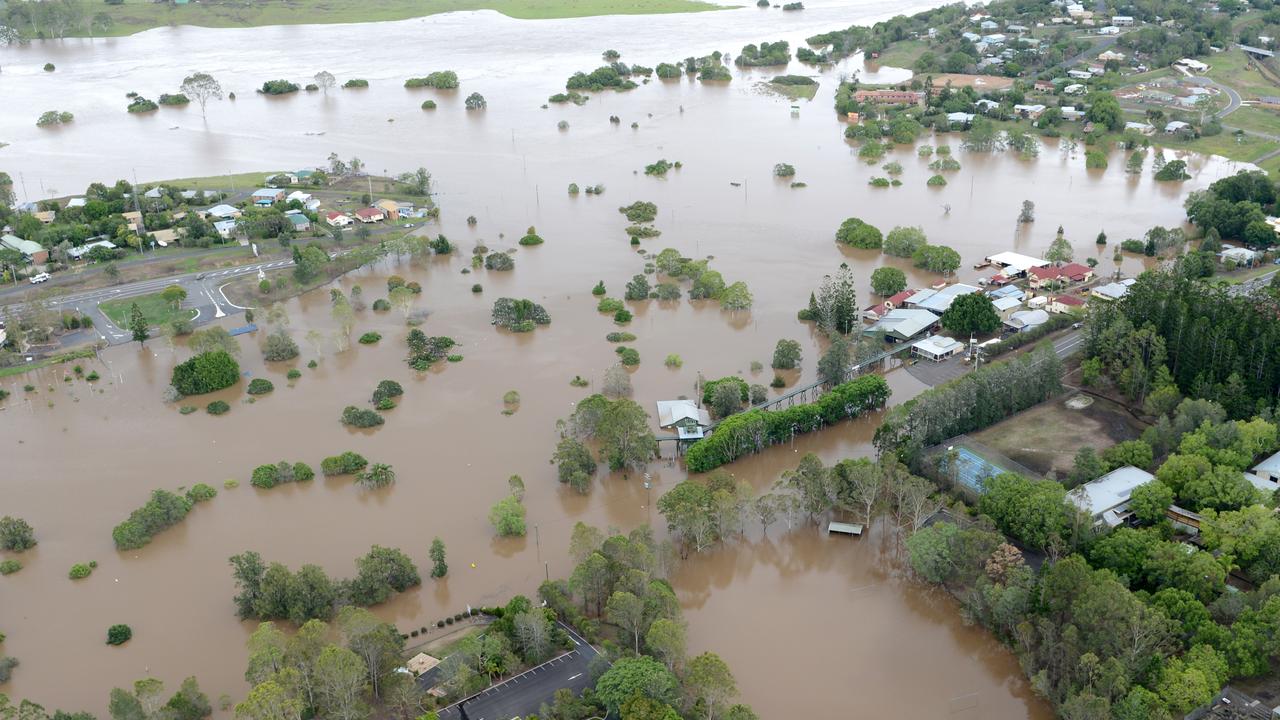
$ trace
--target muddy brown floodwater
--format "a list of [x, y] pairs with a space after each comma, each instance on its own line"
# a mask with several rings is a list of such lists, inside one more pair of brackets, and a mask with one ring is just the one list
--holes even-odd
[[[1104, 173], [1048, 144], [1038, 160], [957, 153], [964, 167], [944, 189], [926, 188], [927, 170], [910, 147], [892, 153], [906, 168], [900, 189], [872, 190], [866, 180], [881, 171], [858, 161], [830, 107], [838, 74], [861, 69], [847, 64], [820, 73], [819, 94], [793, 117], [788, 102], [754, 87], [780, 69], [736, 72], [729, 86], [657, 81], [626, 94], [597, 93], [584, 107], [538, 108], [572, 70], [594, 68], [605, 45], [618, 48], [627, 61], [647, 64], [837, 27], [914, 9], [901, 3], [816, 2], [802, 13], [755, 14], [754, 8], [702, 15], [521, 22], [484, 12], [377, 25], [208, 30], [176, 27], [108, 41], [69, 41], [0, 49], [2, 167], [26, 184], [28, 197], [138, 172], [141, 180], [314, 165], [332, 150], [394, 172], [424, 165], [435, 174], [444, 233], [462, 246], [462, 257], [411, 262], [391, 258], [333, 284], [376, 300], [393, 272], [422, 283], [427, 333], [456, 337], [466, 359], [418, 375], [404, 364], [406, 328], [399, 314], [360, 312], [354, 333], [381, 331], [383, 342], [335, 353], [332, 341], [317, 355], [303, 338], [312, 329], [332, 334], [327, 287], [287, 303], [301, 361], [264, 367], [255, 337], [242, 338], [244, 371], [274, 380], [277, 390], [250, 405], [241, 386], [197, 400], [231, 402], [227, 416], [182, 415], [159, 400], [172, 367], [188, 353], [159, 341], [110, 349], [84, 366], [104, 375], [98, 385], [63, 381], [64, 367], [1, 381], [13, 394], [0, 409], [0, 513], [28, 518], [41, 540], [21, 572], [0, 580], [0, 630], [9, 635], [3, 650], [23, 662], [4, 692], [64, 708], [103, 712], [109, 689], [151, 674], [173, 685], [194, 673], [211, 696], [243, 697], [244, 642], [252, 627], [234, 619], [228, 556], [251, 548], [286, 564], [317, 563], [341, 577], [373, 543], [403, 548], [423, 567], [432, 536], [446, 541], [452, 572], [376, 609], [406, 632], [471, 605], [497, 603], [571, 570], [565, 549], [576, 521], [626, 530], [657, 518], [647, 504], [686, 475], [670, 462], [655, 462], [652, 499], [635, 477], [601, 476], [586, 497], [558, 485], [550, 458], [556, 426], [590, 390], [568, 386], [575, 373], [598, 382], [616, 355], [603, 336], [616, 328], [588, 292], [598, 279], [616, 296], [644, 262], [628, 245], [618, 206], [642, 199], [658, 203], [661, 238], [644, 241], [651, 251], [672, 246], [751, 286], [756, 305], [734, 316], [705, 303], [632, 303], [642, 363], [633, 375], [637, 400], [652, 412], [654, 401], [692, 394], [696, 378], [742, 373], [756, 383], [771, 379], [748, 369], [784, 337], [800, 340], [806, 360], [794, 382], [812, 381], [822, 344], [794, 315], [823, 276], [848, 261], [869, 298], [869, 272], [884, 262], [902, 266], [916, 287], [937, 280], [878, 253], [838, 248], [831, 239], [841, 219], [855, 214], [877, 225], [914, 224], [963, 254], [965, 280], [974, 261], [997, 250], [1044, 251], [1061, 223], [1081, 259], [1099, 254], [1104, 272], [1115, 266], [1091, 241], [1101, 229], [1114, 241], [1181, 220], [1183, 195], [1237, 169], [1222, 159], [1189, 157], [1193, 179], [1179, 186], [1123, 175], [1119, 153]], [[1030, 694], [1012, 656], [981, 631], [964, 626], [952, 603], [900, 577], [882, 540], [829, 540], [808, 527], [787, 535], [776, 525], [766, 539], [750, 535], [683, 564], [673, 581], [689, 615], [692, 650], [714, 649], [730, 661], [745, 699], [768, 717], [1049, 717], [1048, 708]], [[398, 482], [386, 490], [362, 493], [345, 478], [259, 491], [246, 483], [254, 465], [286, 459], [311, 463], [347, 448], [397, 468]], [[115, 552], [110, 533], [151, 491], [239, 479], [139, 552]], [[727, 468], [763, 491], [809, 450], [829, 461], [871, 453], [874, 415], [799, 439]], [[206, 126], [195, 107], [138, 118], [124, 114], [124, 92], [170, 92], [193, 69], [213, 72], [241, 98], [211, 105]], [[369, 90], [263, 99], [248, 88], [274, 76], [303, 80], [319, 69], [372, 80]], [[337, 422], [342, 406], [362, 403], [383, 378], [404, 382], [407, 393], [380, 430], [352, 432]], [[531, 533], [519, 540], [495, 539], [485, 517], [513, 474], [524, 476]], [[499, 296], [529, 297], [548, 307], [552, 325], [521, 336], [490, 327], [489, 308]], [[475, 243], [508, 249], [530, 224], [548, 241], [517, 253], [514, 273], [461, 272]], [[459, 70], [461, 93], [406, 92], [402, 78], [445, 67]], [[77, 115], [74, 125], [51, 133], [30, 127], [50, 96]], [[134, 627], [134, 640], [119, 649], [102, 644], [107, 625], [122, 622]], [[775, 162], [793, 163], [807, 188], [793, 189], [770, 174]], [[891, 372], [895, 403], [922, 390], [906, 372]], [[663, 156], [685, 166], [658, 180], [637, 172]], [[461, 97], [476, 89], [489, 97], [488, 111], [466, 114]], [[1014, 221], [1023, 199], [1037, 202], [1037, 222], [1017, 229]], [[606, 185], [604, 196], [567, 196], [568, 183]], [[89, 580], [67, 580], [73, 562], [99, 562]], [[523, 398], [515, 415], [501, 415], [507, 389]], [[662, 366], [669, 352], [683, 356], [682, 369]], [[441, 103], [433, 114], [417, 110], [428, 96]], [[296, 365], [304, 375], [290, 387], [284, 373]]]

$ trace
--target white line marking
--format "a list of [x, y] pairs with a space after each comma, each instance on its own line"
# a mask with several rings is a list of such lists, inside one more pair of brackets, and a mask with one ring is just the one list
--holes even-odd
[[578, 678], [582, 676], [582, 673], [578, 673], [568, 678], [569, 681], [571, 681]]

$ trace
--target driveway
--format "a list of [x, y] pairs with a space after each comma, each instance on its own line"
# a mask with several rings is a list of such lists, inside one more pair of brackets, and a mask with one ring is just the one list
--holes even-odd
[[568, 689], [578, 695], [591, 685], [589, 667], [592, 660], [599, 655], [598, 651], [570, 628], [560, 623], [576, 646], [567, 653], [489, 688], [482, 692], [439, 711], [439, 720], [505, 720], [539, 714], [542, 704], [552, 705], [556, 690]]

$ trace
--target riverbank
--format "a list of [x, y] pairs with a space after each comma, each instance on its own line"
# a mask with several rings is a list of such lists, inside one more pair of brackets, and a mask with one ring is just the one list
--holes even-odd
[[254, 0], [246, 2], [172, 4], [141, 0], [128, 0], [118, 5], [109, 4], [99, 9], [112, 19], [111, 26], [92, 35], [78, 28], [67, 37], [108, 36], [124, 36], [163, 26], [186, 25], [215, 28], [241, 28], [279, 25], [361, 23], [402, 20], [456, 11], [492, 10], [512, 18], [534, 20], [616, 15], [634, 15], [700, 12], [724, 9], [728, 7], [698, 0], [371, 0], [359, 3], [333, 3], [322, 0], [297, 0], [287, 3]]

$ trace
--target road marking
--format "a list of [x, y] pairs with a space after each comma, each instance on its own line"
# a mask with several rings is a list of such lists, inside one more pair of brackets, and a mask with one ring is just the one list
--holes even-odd
[[578, 673], [568, 678], [567, 680], [571, 681], [576, 679], [582, 676], [582, 673]]

